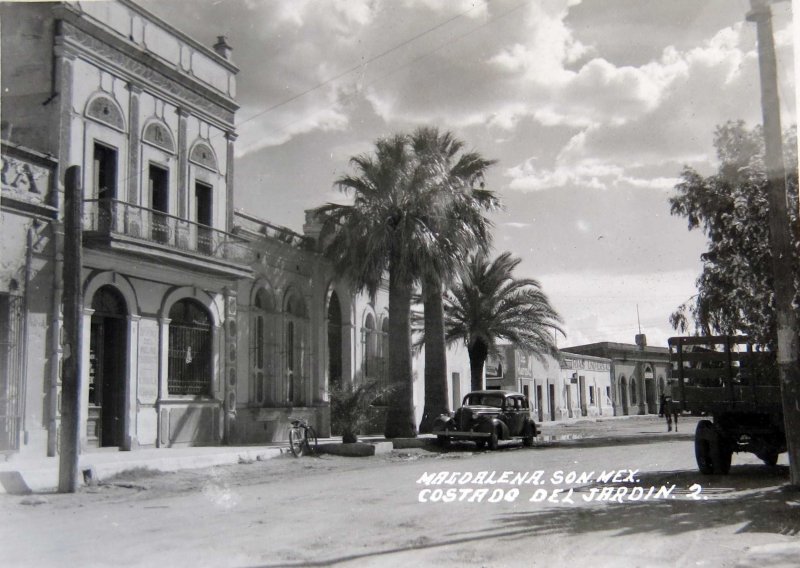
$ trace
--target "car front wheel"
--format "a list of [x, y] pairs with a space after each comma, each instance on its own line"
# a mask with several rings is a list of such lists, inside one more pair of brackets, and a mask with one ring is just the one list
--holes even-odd
[[493, 451], [498, 449], [498, 439], [497, 430], [493, 431], [488, 439], [488, 445], [489, 449]]

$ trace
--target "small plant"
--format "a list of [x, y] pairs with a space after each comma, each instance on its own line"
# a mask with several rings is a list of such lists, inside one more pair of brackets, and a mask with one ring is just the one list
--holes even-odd
[[348, 384], [334, 386], [328, 391], [331, 410], [331, 421], [332, 431], [341, 432], [344, 444], [357, 442], [358, 436], [368, 424], [372, 421], [377, 410], [373, 405], [379, 403], [392, 391], [392, 387], [385, 387], [374, 381], [367, 381], [356, 385]]

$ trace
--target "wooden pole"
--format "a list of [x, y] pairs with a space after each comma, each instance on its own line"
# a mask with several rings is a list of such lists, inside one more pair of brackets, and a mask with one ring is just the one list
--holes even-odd
[[798, 362], [798, 333], [797, 318], [793, 305], [795, 293], [791, 226], [789, 221], [777, 81], [777, 75], [770, 3], [766, 0], [751, 0], [751, 10], [747, 15], [747, 20], [756, 23], [757, 31], [765, 144], [765, 161], [768, 183], [769, 225], [777, 318], [778, 360], [783, 411], [790, 467], [790, 485], [800, 488], [800, 366]]
[[83, 296], [81, 284], [82, 252], [82, 223], [83, 195], [81, 179], [81, 170], [79, 166], [72, 166], [67, 169], [65, 177], [65, 197], [64, 224], [65, 228], [63, 274], [63, 295], [64, 339], [61, 384], [61, 411], [59, 476], [58, 491], [64, 493], [77, 491], [79, 477], [78, 464], [80, 449], [80, 438], [79, 434], [82, 361], [82, 338]]

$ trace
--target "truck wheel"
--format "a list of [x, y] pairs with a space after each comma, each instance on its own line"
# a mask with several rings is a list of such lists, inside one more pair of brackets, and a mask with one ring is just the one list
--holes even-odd
[[482, 450], [485, 446], [486, 444], [486, 440], [482, 438], [479, 438], [475, 440], [476, 447], [478, 450]]
[[770, 452], [758, 455], [759, 459], [761, 459], [765, 465], [770, 466], [775, 466], [777, 463], [779, 455], [778, 452]]
[[724, 475], [729, 473], [731, 465], [732, 450], [727, 442], [719, 433], [715, 432], [716, 436], [716, 440], [711, 444], [711, 455], [713, 467], [713, 474]]
[[438, 435], [437, 438], [437, 442], [440, 447], [444, 449], [448, 448], [449, 446], [449, 437], [445, 435]]
[[497, 432], [498, 431], [494, 430], [488, 440], [488, 444], [489, 450], [494, 451], [498, 449], [498, 437]]
[[695, 437], [695, 455], [697, 464], [700, 472], [707, 475], [713, 473], [713, 464], [711, 456], [711, 441], [710, 439], [715, 432], [712, 423], [707, 420], [702, 420], [698, 422]]

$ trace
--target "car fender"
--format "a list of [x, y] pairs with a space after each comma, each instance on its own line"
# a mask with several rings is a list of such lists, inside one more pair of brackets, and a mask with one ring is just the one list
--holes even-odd
[[535, 437], [539, 435], [539, 433], [534, 420], [530, 419], [526, 419], [526, 423], [523, 426], [522, 433], [523, 437], [526, 433], [526, 431], [529, 427], [531, 430], [531, 437]]
[[455, 425], [453, 417], [445, 414], [438, 417], [434, 419], [433, 426], [433, 431], [455, 430]]
[[494, 431], [497, 431], [499, 439], [505, 439], [509, 438], [509, 428], [503, 421], [497, 418], [483, 418], [475, 428], [475, 431], [490, 434]]

